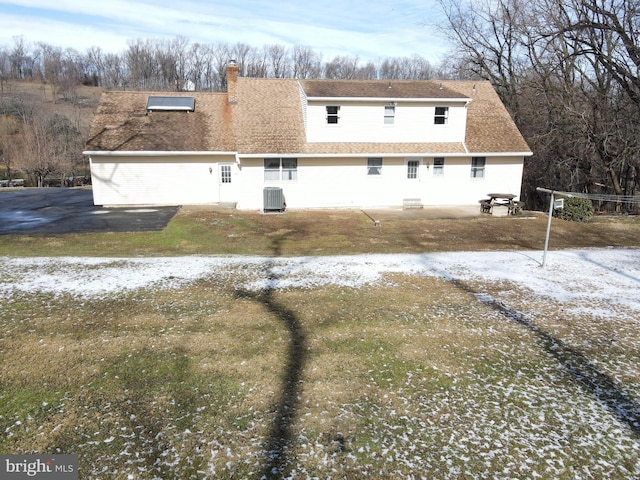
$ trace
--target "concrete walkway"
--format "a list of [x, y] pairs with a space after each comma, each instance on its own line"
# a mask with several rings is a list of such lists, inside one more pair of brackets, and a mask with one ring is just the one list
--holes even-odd
[[408, 208], [398, 207], [366, 209], [362, 211], [374, 221], [381, 221], [396, 219], [445, 219], [468, 218], [478, 217], [482, 216], [479, 205], [473, 205], [469, 206], [427, 206], [420, 208]]

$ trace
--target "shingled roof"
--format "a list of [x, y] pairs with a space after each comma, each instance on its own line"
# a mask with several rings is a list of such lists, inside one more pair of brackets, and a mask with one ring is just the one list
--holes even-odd
[[301, 80], [300, 83], [307, 97], [315, 98], [328, 97], [334, 98], [347, 97], [353, 98], [364, 97], [368, 98], [425, 99], [453, 99], [458, 98], [462, 100], [466, 98], [463, 94], [446, 86], [440, 81], [433, 81], [363, 80]]
[[[351, 81], [237, 78], [236, 102], [229, 104], [226, 93], [191, 92], [170, 94], [177, 96], [191, 96], [195, 98], [195, 112], [146, 112], [146, 102], [150, 95], [170, 95], [165, 92], [105, 92], [101, 98], [86, 147], [87, 151], [117, 151], [236, 152], [240, 155], [279, 154], [297, 155], [378, 154], [448, 154], [525, 153], [531, 151], [492, 86], [487, 82], [430, 81]], [[303, 96], [309, 97], [394, 98], [440, 98], [469, 100], [465, 143], [307, 143], [304, 129]]]
[[[86, 148], [91, 151], [236, 151], [231, 120], [231, 109], [227, 103], [227, 94], [192, 92], [185, 94], [167, 94], [167, 92], [113, 92], [103, 92], [90, 132]], [[195, 112], [175, 111], [162, 111], [146, 112], [147, 98], [152, 95], [173, 96], [189, 96], [195, 98]]]

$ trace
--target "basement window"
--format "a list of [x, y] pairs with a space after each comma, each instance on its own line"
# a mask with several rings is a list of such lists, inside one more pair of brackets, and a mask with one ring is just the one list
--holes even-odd
[[191, 112], [195, 111], [195, 98], [190, 96], [149, 96], [147, 102], [146, 108], [147, 112], [160, 111], [180, 111]]

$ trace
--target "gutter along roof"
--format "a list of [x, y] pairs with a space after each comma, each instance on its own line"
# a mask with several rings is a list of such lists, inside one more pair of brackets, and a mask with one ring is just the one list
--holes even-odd
[[[488, 82], [430, 81], [348, 81], [246, 78], [237, 78], [235, 103], [229, 104], [226, 93], [197, 92], [174, 93], [160, 92], [104, 92], [92, 125], [85, 153], [99, 155], [171, 155], [175, 152], [192, 155], [233, 154], [246, 158], [276, 155], [322, 157], [382, 155], [408, 156], [528, 155], [531, 151], [493, 88]], [[467, 102], [467, 129], [464, 143], [381, 143], [371, 142], [307, 143], [304, 127], [303, 104], [306, 98], [371, 100], [386, 101], [393, 99], [400, 101], [426, 100]], [[194, 111], [146, 111], [148, 98], [155, 95], [165, 97], [192, 97], [196, 103]]]

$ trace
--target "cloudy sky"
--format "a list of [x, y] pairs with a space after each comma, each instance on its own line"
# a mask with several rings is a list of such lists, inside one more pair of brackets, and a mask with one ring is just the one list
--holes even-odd
[[193, 43], [240, 42], [256, 47], [271, 44], [308, 46], [328, 59], [338, 55], [358, 56], [362, 60], [407, 56], [418, 54], [434, 63], [439, 62], [447, 50], [447, 43], [433, 26], [442, 20], [441, 8], [436, 0], [316, 0], [312, 2], [296, 0], [140, 0], [0, 0], [0, 46], [11, 47], [16, 36], [22, 36], [27, 43], [43, 42], [65, 48], [70, 47], [82, 52], [93, 46], [99, 46], [106, 52], [119, 53], [127, 48], [127, 40], [185, 37]]

